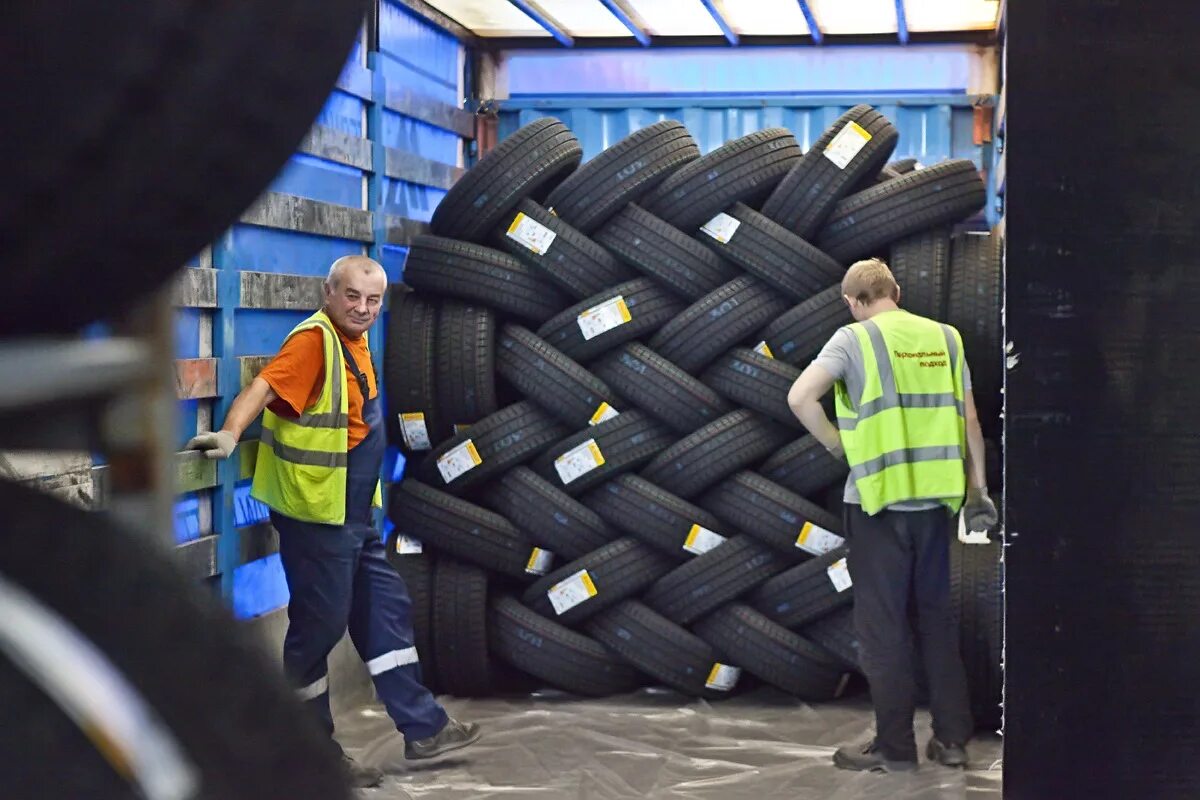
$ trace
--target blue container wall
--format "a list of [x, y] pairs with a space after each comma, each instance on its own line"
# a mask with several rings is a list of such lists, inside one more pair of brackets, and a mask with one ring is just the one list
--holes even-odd
[[[236, 223], [188, 267], [213, 269], [217, 283], [217, 308], [178, 308], [175, 327], [177, 358], [217, 358], [219, 397], [180, 401], [179, 447], [197, 432], [219, 424], [240, 387], [239, 357], [274, 355], [289, 331], [311, 311], [243, 307], [239, 291], [241, 270], [288, 276], [322, 277], [336, 258], [353, 253], [373, 254], [383, 263], [391, 281], [400, 280], [405, 249], [384, 244], [386, 214], [427, 221], [445, 191], [382, 176], [385, 148], [394, 148], [451, 166], [461, 164], [462, 143], [459, 135], [384, 107], [384, 99], [397, 89], [461, 108], [462, 49], [454, 38], [420, 20], [398, 4], [381, 3], [378, 52], [367, 52], [361, 38], [349, 55], [346, 74], [357, 80], [339, 81], [314, 124], [370, 143], [370, 170], [303, 153], [294, 154], [265, 191], [372, 214], [373, 237], [368, 241], [300, 232], [270, 222]], [[237, 530], [267, 520], [267, 508], [249, 496], [249, 484], [236, 457], [219, 465], [218, 487], [181, 495], [176, 502], [176, 538], [181, 542], [216, 533], [224, 592], [238, 617], [253, 617], [286, 605], [288, 594], [277, 554], [242, 565], [237, 555]], [[371, 331], [371, 346], [378, 369], [384, 348], [384, 320]], [[389, 478], [404, 465], [392, 452], [383, 469]], [[259, 436], [257, 423], [243, 436], [243, 443]]]

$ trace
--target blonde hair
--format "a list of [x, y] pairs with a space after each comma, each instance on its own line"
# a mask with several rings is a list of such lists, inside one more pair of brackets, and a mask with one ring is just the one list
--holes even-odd
[[885, 298], [897, 301], [899, 296], [899, 287], [891, 271], [885, 262], [877, 258], [872, 258], [855, 262], [848, 270], [843, 279], [841, 286], [842, 294], [865, 305]]

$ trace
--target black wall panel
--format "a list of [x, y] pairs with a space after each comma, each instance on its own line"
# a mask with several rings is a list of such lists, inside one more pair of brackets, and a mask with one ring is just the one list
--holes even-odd
[[1200, 798], [1200, 47], [1200, 4], [1112, 0], [1009, 3], [1008, 51], [1007, 334], [1020, 358], [1007, 383], [1008, 609], [1005, 795], [1013, 799]]

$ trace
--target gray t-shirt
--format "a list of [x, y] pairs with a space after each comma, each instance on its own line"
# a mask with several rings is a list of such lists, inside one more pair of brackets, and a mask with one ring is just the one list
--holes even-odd
[[[860, 345], [856, 336], [849, 326], [844, 326], [833, 335], [812, 363], [821, 366], [836, 380], [844, 381], [849, 397], [856, 401], [862, 394], [865, 382], [865, 367]], [[940, 502], [933, 500], [913, 500], [891, 505], [887, 509], [897, 511], [919, 511], [938, 507]], [[848, 477], [844, 492], [844, 502], [861, 506], [861, 499], [853, 479]], [[971, 390], [971, 378], [969, 369], [964, 362], [964, 390]]]

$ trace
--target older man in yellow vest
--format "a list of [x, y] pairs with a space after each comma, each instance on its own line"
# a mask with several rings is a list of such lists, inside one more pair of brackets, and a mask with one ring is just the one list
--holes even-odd
[[[886, 264], [874, 258], [851, 265], [842, 282], [842, 293], [856, 322], [840, 329], [790, 389], [788, 402], [801, 423], [832, 453], [847, 460], [851, 469], [844, 497], [861, 664], [869, 683], [876, 717], [876, 733], [870, 740], [838, 749], [833, 760], [838, 767], [855, 770], [908, 771], [918, 767], [913, 725], [915, 687], [910, 602], [929, 682], [934, 734], [925, 751], [930, 759], [949, 766], [966, 766], [966, 744], [973, 730], [965, 675], [949, 600], [949, 540], [952, 516], [961, 509], [971, 530], [983, 530], [997, 523], [997, 510], [987, 495], [983, 443], [960, 334], [953, 327], [908, 313], [899, 307], [900, 289]], [[834, 387], [838, 428], [828, 420], [819, 400]]]
[[[419, 662], [413, 639], [411, 602], [401, 578], [387, 562], [371, 509], [380, 505], [379, 472], [385, 446], [383, 418], [366, 334], [381, 310], [388, 279], [379, 263], [361, 255], [335, 260], [324, 286], [324, 306], [290, 332], [279, 353], [234, 401], [220, 430], [195, 437], [188, 445], [213, 458], [229, 458], [244, 430], [262, 413], [264, 421], [251, 494], [271, 508], [271, 519], [279, 534], [281, 559], [290, 592], [288, 629], [284, 645], [284, 664], [300, 695], [329, 733], [334, 732], [328, 693], [327, 656], [348, 628], [356, 648], [366, 663], [382, 702], [406, 740], [406, 758], [428, 758], [468, 745], [479, 737], [479, 727], [451, 719], [420, 681]], [[382, 772], [342, 758], [354, 785], [371, 786], [382, 781]]]

